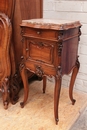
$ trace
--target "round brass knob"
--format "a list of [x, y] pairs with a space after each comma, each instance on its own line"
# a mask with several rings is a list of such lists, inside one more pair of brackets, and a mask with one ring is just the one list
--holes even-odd
[[38, 36], [41, 32], [39, 31], [37, 32]]

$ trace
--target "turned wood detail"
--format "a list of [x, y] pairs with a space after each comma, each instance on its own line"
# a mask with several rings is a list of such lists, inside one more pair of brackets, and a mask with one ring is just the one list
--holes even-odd
[[58, 33], [58, 56], [61, 56], [63, 45], [63, 31], [60, 31], [59, 35]]
[[63, 45], [63, 43], [61, 42], [59, 42], [58, 49], [58, 56], [61, 56]]

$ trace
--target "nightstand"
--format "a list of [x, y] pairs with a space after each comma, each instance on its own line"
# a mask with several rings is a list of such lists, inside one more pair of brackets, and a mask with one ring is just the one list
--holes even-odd
[[46, 76], [50, 76], [50, 77], [54, 76], [55, 78], [54, 100], [54, 112], [56, 124], [57, 124], [59, 119], [58, 116], [58, 109], [59, 101], [61, 86], [62, 76], [65, 74], [69, 74], [72, 70], [72, 74], [69, 89], [69, 95], [73, 105], [75, 103], [75, 99], [73, 97], [73, 87], [75, 80], [77, 74], [79, 69], [80, 64], [78, 60], [78, 48], [79, 40], [81, 33], [80, 29], [81, 25], [79, 21], [69, 21], [63, 20], [43, 19], [32, 19], [30, 20], [23, 20], [21, 25], [20, 25], [22, 30], [21, 30], [23, 49], [23, 53], [22, 60], [20, 66], [20, 73], [23, 81], [24, 87], [24, 101], [20, 103], [22, 108], [23, 107], [24, 107], [28, 97], [28, 82], [26, 70], [30, 70], [29, 71], [34, 73], [41, 77], [43, 77], [43, 93], [45, 93], [46, 85]]

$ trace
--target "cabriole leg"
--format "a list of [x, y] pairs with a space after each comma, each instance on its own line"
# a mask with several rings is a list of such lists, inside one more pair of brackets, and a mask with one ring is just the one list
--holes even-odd
[[23, 102], [20, 103], [21, 107], [23, 108], [27, 100], [29, 91], [28, 86], [28, 79], [25, 67], [22, 63], [22, 65], [20, 65], [20, 72], [23, 83], [24, 87], [24, 98]]
[[60, 94], [61, 86], [61, 82], [62, 78], [60, 72], [60, 68], [59, 68], [58, 72], [59, 70], [58, 75], [56, 75], [55, 79], [55, 83], [54, 96], [54, 113], [56, 124], [58, 124], [59, 119], [58, 114], [58, 110], [59, 102]]
[[10, 91], [9, 82], [9, 78], [7, 77], [3, 80], [0, 90], [2, 92], [3, 102], [4, 108], [7, 109], [8, 107], [10, 95]]
[[59, 119], [58, 115], [58, 111], [59, 101], [61, 86], [61, 78], [55, 77], [55, 84], [54, 97], [54, 112], [56, 124], [58, 124]]
[[78, 58], [77, 58], [75, 67], [74, 67], [71, 78], [69, 89], [69, 95], [71, 102], [72, 100], [72, 104], [73, 106], [76, 100], [73, 98], [73, 88], [77, 74], [79, 70], [80, 64], [78, 60]]

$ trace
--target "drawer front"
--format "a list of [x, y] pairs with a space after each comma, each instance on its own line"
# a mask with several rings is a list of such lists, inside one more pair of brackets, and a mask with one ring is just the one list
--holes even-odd
[[54, 43], [50, 41], [50, 42], [44, 40], [42, 41], [43, 40], [29, 39], [31, 38], [27, 39], [27, 48], [29, 49], [26, 49], [30, 51], [27, 51], [27, 58], [30, 58], [37, 61], [44, 62], [48, 64], [53, 64], [54, 60], [56, 46], [55, 47], [56, 43], [54, 41]]
[[43, 29], [29, 28], [24, 28], [24, 35], [26, 35], [30, 37], [32, 37], [36, 38], [34, 37], [38, 38], [50, 40], [57, 40], [58, 39], [57, 35], [58, 37], [58, 31], [54, 30]]
[[42, 77], [44, 75], [53, 76], [51, 75], [55, 76], [56, 74], [56, 70], [54, 66], [52, 65], [48, 66], [50, 65], [44, 64], [43, 63], [41, 64], [40, 62], [33, 60], [29, 59], [31, 60], [27, 60], [25, 63], [27, 69], [28, 67], [28, 70], [36, 74], [40, 77]]
[[23, 36], [34, 38], [46, 40], [57, 41], [62, 41], [60, 40], [66, 41], [64, 40], [70, 39], [79, 35], [79, 29], [77, 28], [66, 30], [58, 30], [44, 29], [39, 29], [27, 27], [24, 27], [23, 30]]

